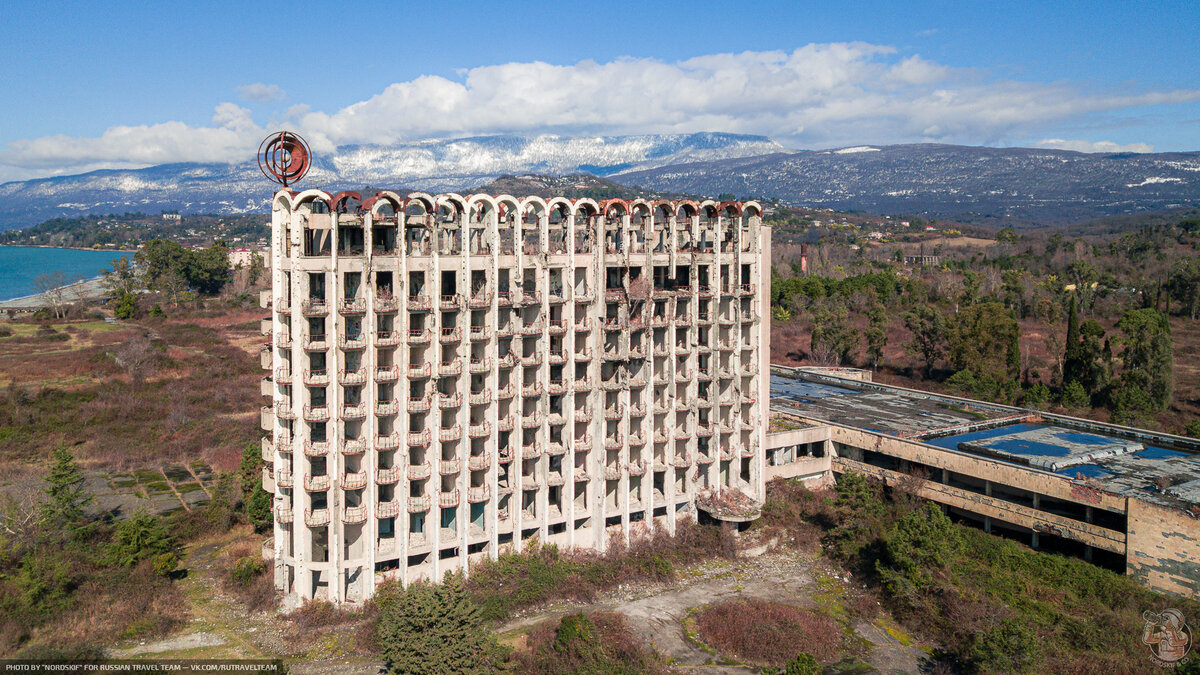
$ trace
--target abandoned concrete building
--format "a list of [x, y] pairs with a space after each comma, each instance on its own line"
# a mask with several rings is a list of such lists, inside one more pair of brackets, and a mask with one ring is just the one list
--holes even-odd
[[1072, 554], [1130, 575], [1164, 593], [1200, 598], [1200, 445], [1193, 439], [873, 383], [868, 372], [848, 368], [770, 368], [769, 294], [770, 234], [756, 202], [607, 201], [389, 193], [278, 192], [272, 205], [272, 290], [262, 297], [273, 315], [264, 321], [263, 390], [273, 404], [262, 408], [264, 487], [274, 494], [275, 584], [296, 600], [315, 597], [353, 603], [367, 599], [384, 578], [440, 580], [443, 574], [536, 542], [596, 550], [655, 531], [672, 532], [683, 517], [743, 523], [756, 517], [769, 479], [786, 478], [821, 487], [848, 471], [911, 485], [958, 520], [1043, 550]]
[[378, 582], [392, 575], [406, 584], [468, 567], [467, 563], [536, 541], [592, 550], [661, 528], [672, 533], [679, 519], [706, 507], [718, 516], [735, 491], [740, 503], [761, 504], [768, 386], [769, 233], [757, 202], [670, 202], [378, 193], [365, 199], [353, 192], [284, 191], [272, 199], [272, 290], [263, 300], [275, 310], [262, 326], [272, 340], [262, 351], [263, 392], [273, 403], [262, 409], [264, 487], [274, 493], [276, 586], [295, 597], [355, 602], [369, 598]]

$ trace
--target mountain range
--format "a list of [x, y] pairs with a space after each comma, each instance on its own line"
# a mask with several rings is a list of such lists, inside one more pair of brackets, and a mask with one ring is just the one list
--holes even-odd
[[[497, 136], [383, 145], [340, 146], [331, 154], [317, 153], [312, 170], [299, 187], [320, 187], [327, 190], [377, 188], [469, 191], [504, 174], [566, 175], [581, 172], [604, 176], [619, 183], [661, 192], [776, 198], [793, 205], [1022, 224], [1051, 224], [1200, 204], [1200, 152], [1143, 154], [1091, 154], [1049, 149], [975, 147], [929, 144], [854, 147], [819, 151], [790, 151], [768, 137], [713, 133], [593, 137]], [[110, 170], [0, 184], [0, 230], [27, 227], [52, 217], [127, 212], [242, 213], [265, 212], [273, 189], [252, 160], [236, 163], [181, 163], [126, 170]]]

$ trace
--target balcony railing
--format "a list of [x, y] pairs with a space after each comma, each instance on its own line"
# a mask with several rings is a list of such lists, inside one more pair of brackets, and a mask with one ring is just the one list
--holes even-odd
[[551, 380], [549, 383], [548, 390], [550, 394], [562, 394], [566, 392], [567, 385], [564, 380]]
[[431, 309], [430, 299], [428, 295], [420, 294], [415, 295], [409, 295], [407, 299], [407, 306], [410, 311], [427, 311]]
[[541, 457], [543, 453], [542, 447], [536, 442], [520, 446], [521, 460], [527, 460]]
[[470, 341], [485, 341], [490, 339], [490, 329], [486, 326], [470, 326]]
[[417, 447], [429, 446], [431, 439], [431, 433], [428, 429], [417, 432], [409, 432], [407, 436], [407, 445]]
[[357, 506], [345, 506], [343, 514], [343, 521], [348, 524], [359, 524], [365, 522], [367, 515], [367, 508], [364, 504]]
[[327, 455], [329, 450], [329, 445], [328, 441], [306, 441], [304, 445], [304, 455], [311, 457], [322, 457]]
[[329, 383], [329, 375], [327, 370], [306, 370], [304, 374], [304, 384], [308, 386], [327, 386]]
[[290, 368], [284, 368], [276, 368], [274, 372], [274, 382], [277, 384], [290, 384], [292, 381], [292, 374]]
[[439, 494], [439, 505], [443, 508], [450, 508], [458, 506], [460, 502], [460, 493], [458, 489], [447, 492], [443, 492]]
[[468, 488], [468, 502], [475, 503], [486, 502], [490, 497], [489, 485], [481, 485], [479, 486], [472, 486]]
[[367, 409], [365, 403], [348, 404], [343, 404], [341, 415], [342, 419], [351, 420], [361, 419], [365, 418]]
[[399, 305], [398, 299], [394, 296], [385, 294], [376, 294], [373, 308], [378, 313], [393, 313], [398, 311]]
[[285, 467], [276, 472], [275, 476], [277, 485], [282, 488], [292, 488], [294, 485], [294, 477], [291, 470]]
[[426, 463], [423, 464], [408, 465], [406, 474], [409, 480], [421, 480], [429, 478], [432, 474], [432, 470], [430, 465]]
[[468, 431], [470, 437], [475, 438], [485, 437], [490, 435], [490, 424], [487, 420], [482, 422], [470, 424]]
[[306, 421], [318, 422], [323, 421], [328, 421], [330, 416], [329, 409], [325, 404], [318, 406], [304, 406], [303, 416]]
[[375, 512], [377, 518], [381, 519], [398, 517], [399, 511], [399, 507], [400, 503], [398, 499], [394, 499], [389, 501], [383, 501], [377, 502]]
[[408, 332], [408, 340], [410, 344], [428, 344], [432, 338], [432, 334], [430, 330], [422, 328], [410, 329]]
[[456, 424], [454, 426], [443, 428], [439, 430], [439, 440], [442, 442], [452, 442], [461, 439], [462, 435], [462, 427]]
[[310, 298], [303, 301], [301, 305], [302, 313], [307, 316], [322, 316], [328, 314], [328, 305], [325, 300]]
[[486, 470], [491, 466], [490, 455], [487, 451], [485, 451], [477, 455], [471, 455], [468, 459], [468, 466], [470, 470]]
[[470, 298], [470, 306], [474, 308], [484, 308], [490, 306], [491, 300], [491, 295], [488, 288], [485, 286], [472, 290]]
[[497, 399], [511, 399], [515, 394], [515, 384], [511, 381], [510, 383], [498, 389], [496, 395]]
[[617, 433], [606, 436], [605, 441], [605, 448], [609, 450], [619, 450], [622, 446], [622, 439], [621, 434]]
[[276, 518], [281, 524], [291, 524], [294, 520], [294, 515], [293, 508], [278, 502], [274, 505], [274, 510]]
[[341, 370], [339, 373], [339, 382], [344, 385], [357, 385], [364, 384], [366, 380], [366, 372], [362, 369], [358, 369], [354, 370]]
[[605, 409], [605, 420], [620, 420], [624, 415], [625, 408], [623, 404], [618, 403], [607, 406]]
[[427, 496], [414, 497], [410, 496], [407, 501], [407, 510], [411, 513], [421, 513], [429, 511], [431, 499]]
[[489, 403], [492, 396], [490, 388], [489, 390], [484, 390], [477, 392], [472, 392], [469, 394], [470, 398], [470, 403], [473, 405], [483, 405]]
[[343, 455], [351, 456], [363, 454], [366, 450], [366, 442], [362, 439], [347, 439], [343, 441], [341, 448]]
[[347, 335], [343, 334], [339, 335], [338, 342], [340, 348], [344, 350], [360, 350], [365, 348], [366, 344], [366, 339], [365, 335], [360, 333], [356, 335]]
[[592, 317], [578, 317], [574, 323], [574, 328], [576, 332], [584, 332], [592, 330]]
[[460, 473], [461, 469], [461, 460], [457, 458], [451, 459], [442, 459], [439, 463], [439, 473], [442, 475], [451, 475]]
[[399, 410], [399, 405], [397, 401], [393, 399], [391, 400], [381, 400], [376, 402], [375, 409], [376, 416], [390, 416], [398, 414]]
[[408, 399], [406, 407], [409, 412], [420, 412], [429, 411], [431, 407], [430, 397], [426, 396], [425, 397], [413, 398]]
[[377, 346], [386, 347], [399, 345], [400, 341], [400, 335], [398, 331], [377, 331], [375, 334], [375, 342]]
[[566, 331], [566, 319], [551, 319], [549, 322], [549, 332], [553, 335], [563, 335]]
[[462, 303], [462, 296], [458, 294], [445, 294], [440, 297], [440, 306], [442, 310], [454, 310], [460, 308]]
[[444, 377], [447, 376], [456, 376], [461, 374], [462, 370], [462, 362], [459, 360], [454, 360], [450, 361], [444, 361], [439, 364], [439, 375]]
[[399, 448], [400, 442], [400, 435], [397, 431], [390, 434], [376, 434], [374, 446], [378, 450], [394, 450]]
[[323, 526], [328, 525], [330, 521], [330, 517], [328, 509], [307, 509], [305, 515], [305, 524], [310, 527]]
[[447, 328], [449, 327], [442, 327], [439, 340], [444, 343], [456, 342], [461, 340], [461, 328], [457, 327]]
[[523, 415], [520, 420], [522, 428], [535, 428], [541, 425], [541, 418], [539, 412], [534, 412], [533, 414], [527, 415]]
[[439, 402], [439, 406], [444, 408], [451, 407], [459, 407], [462, 403], [462, 394], [454, 393], [452, 394], [439, 394], [438, 400]]
[[367, 474], [364, 472], [343, 472], [341, 479], [341, 488], [348, 490], [354, 490], [364, 488], [367, 483]]
[[327, 475], [306, 475], [304, 481], [304, 489], [316, 492], [328, 490], [330, 486], [330, 477]]
[[432, 376], [432, 364], [427, 362], [419, 365], [409, 364], [407, 371], [408, 378], [428, 378]]
[[484, 357], [482, 358], [472, 358], [469, 365], [469, 372], [477, 374], [482, 373], [487, 373], [490, 369], [490, 357]]

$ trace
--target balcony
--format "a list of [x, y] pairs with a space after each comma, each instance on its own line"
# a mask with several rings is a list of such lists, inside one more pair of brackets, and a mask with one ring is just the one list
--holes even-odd
[[543, 448], [536, 442], [520, 446], [520, 456], [522, 460], [527, 460], [539, 458], [543, 455]]
[[549, 353], [549, 363], [553, 365], [560, 365], [566, 363], [566, 356], [564, 351], [561, 349], [552, 349]]
[[360, 334], [353, 336], [349, 336], [344, 334], [339, 335], [338, 342], [339, 348], [346, 350], [361, 350], [365, 348], [366, 344], [366, 339], [365, 334]]
[[622, 288], [605, 288], [605, 300], [608, 302], [622, 302], [626, 300], [627, 296], [626, 291]]
[[489, 372], [490, 368], [490, 358], [486, 357], [481, 358], [474, 358], [470, 360], [469, 367], [469, 372], [475, 374], [480, 374]]
[[737, 288], [737, 292], [741, 295], [746, 296], [750, 296], [754, 294], [756, 289], [755, 284], [742, 284]]
[[567, 391], [567, 386], [564, 380], [550, 380], [548, 387], [548, 392], [551, 394], [563, 394]]
[[540, 365], [542, 361], [542, 356], [540, 352], [535, 352], [531, 354], [524, 356], [520, 359], [521, 365], [528, 367], [534, 367]]
[[585, 391], [589, 391], [593, 389], [592, 380], [590, 377], [586, 376], [575, 379], [573, 383], [575, 391], [581, 392]]
[[575, 410], [574, 419], [576, 423], [589, 423], [592, 419], [592, 414], [590, 409], [585, 408]]
[[711, 422], [706, 423], [699, 423], [696, 428], [696, 435], [699, 437], [711, 437], [713, 433], [713, 426]]
[[409, 295], [407, 301], [407, 307], [409, 311], [429, 311], [431, 308], [431, 304], [429, 296], [422, 294], [416, 295]]
[[500, 431], [511, 432], [514, 428], [514, 424], [512, 416], [506, 416], [498, 419], [498, 428]]
[[451, 361], [444, 361], [439, 364], [439, 375], [444, 377], [461, 375], [462, 371], [462, 362], [459, 360], [455, 360]]
[[431, 441], [431, 433], [428, 429], [415, 432], [410, 431], [407, 436], [407, 444], [412, 447], [425, 447], [429, 445]]
[[592, 330], [592, 317], [580, 317], [575, 319], [574, 328], [575, 332], [586, 332]]
[[491, 338], [490, 330], [487, 326], [470, 326], [470, 341], [475, 342], [486, 341]]
[[469, 437], [476, 438], [486, 437], [490, 435], [490, 424], [487, 420], [482, 422], [470, 424], [468, 430]]
[[310, 475], [306, 475], [304, 481], [304, 488], [309, 491], [314, 492], [318, 492], [328, 490], [330, 486], [330, 477], [327, 475], [320, 475], [316, 476]]
[[537, 305], [541, 303], [541, 295], [539, 291], [534, 289], [523, 289], [519, 300], [521, 305], [528, 306]]
[[261, 437], [261, 457], [264, 462], [269, 465], [273, 465], [274, 459], [274, 447], [271, 439], [267, 437]]
[[366, 372], [362, 369], [354, 370], [341, 370], [339, 373], [339, 383], [343, 385], [360, 385], [366, 383]]
[[375, 407], [375, 414], [378, 416], [392, 416], [398, 414], [399, 410], [399, 405], [397, 401], [393, 399], [391, 400], [381, 400], [376, 402]]
[[360, 524], [366, 521], [367, 513], [367, 508], [364, 504], [357, 506], [345, 506], [343, 513], [343, 522], [347, 524]]
[[461, 328], [457, 327], [447, 328], [448, 327], [443, 327], [440, 334], [439, 341], [443, 343], [452, 343], [461, 341]]
[[301, 305], [302, 314], [306, 316], [324, 316], [328, 314], [328, 305], [325, 300], [321, 299], [310, 298], [303, 301]]
[[355, 490], [364, 488], [367, 484], [367, 474], [364, 472], [343, 472], [341, 479], [341, 487], [346, 490]]
[[274, 372], [274, 383], [284, 385], [291, 384], [292, 380], [292, 374], [290, 368], [284, 368], [276, 368]]
[[408, 465], [406, 472], [406, 474], [409, 480], [423, 480], [429, 478], [432, 474], [432, 470], [430, 465], [426, 463], [418, 464]]
[[498, 303], [501, 306], [511, 306], [513, 303], [513, 294], [509, 291], [501, 291], [496, 294]]
[[327, 370], [305, 370], [303, 381], [306, 386], [326, 386], [330, 383], [329, 375]]
[[428, 362], [420, 365], [409, 364], [407, 371], [408, 378], [419, 379], [428, 378], [432, 376], [432, 364]]
[[564, 445], [559, 442], [552, 441], [548, 443], [547, 450], [547, 454], [551, 456], [560, 456], [566, 454], [566, 449]]
[[624, 405], [620, 403], [615, 403], [617, 404], [610, 405], [605, 408], [605, 420], [620, 420], [624, 415]]
[[674, 320], [674, 324], [678, 327], [687, 327], [692, 324], [691, 315], [686, 314], [676, 316]]
[[362, 455], [366, 450], [366, 442], [362, 439], [345, 439], [342, 444], [342, 454], [347, 456]]
[[400, 335], [398, 331], [377, 331], [375, 334], [375, 345], [382, 347], [392, 347], [400, 344]]
[[541, 382], [536, 382], [526, 383], [522, 386], [522, 395], [526, 397], [531, 397], [540, 395], [542, 391]]
[[542, 325], [541, 321], [535, 321], [528, 324], [522, 324], [519, 332], [523, 335], [527, 335], [531, 336], [540, 335], [542, 331]]
[[514, 383], [510, 382], [510, 383], [498, 389], [495, 397], [500, 400], [507, 399], [511, 399], [515, 394], [515, 390], [516, 388]]
[[590, 287], [575, 290], [573, 294], [575, 302], [586, 303], [591, 302], [594, 298]]
[[292, 345], [292, 340], [290, 332], [282, 332], [274, 336], [274, 343], [276, 347], [283, 349], [290, 349]]
[[618, 433], [609, 435], [605, 437], [605, 448], [609, 450], [619, 450], [622, 446], [622, 436]]
[[575, 466], [574, 469], [574, 481], [586, 481], [590, 478], [586, 466]]
[[441, 459], [439, 463], [439, 473], [442, 475], [452, 475], [460, 473], [461, 469], [461, 460], [457, 458], [451, 459]]
[[443, 508], [450, 508], [457, 507], [460, 502], [460, 493], [458, 489], [447, 492], [443, 492], [439, 494], [439, 505]]
[[400, 444], [400, 435], [397, 431], [390, 434], [377, 434], [375, 438], [374, 445], [375, 449], [380, 450], [394, 450], [399, 448]]
[[644, 460], [638, 459], [640, 460], [631, 461], [628, 465], [628, 473], [632, 476], [641, 476], [645, 474], [646, 468]]
[[676, 453], [672, 460], [672, 465], [677, 468], [685, 468], [691, 465], [690, 459], [687, 453]]
[[456, 425], [439, 429], [439, 441], [444, 442], [452, 442], [460, 440], [462, 437], [462, 430], [461, 426], [456, 424]]
[[586, 452], [592, 449], [592, 436], [585, 432], [582, 436], [578, 436], [574, 439], [573, 448], [575, 452]]
[[566, 319], [551, 319], [549, 322], [549, 333], [552, 335], [563, 335], [566, 331]]
[[541, 425], [541, 420], [540, 415], [536, 410], [533, 414], [527, 415], [523, 415], [521, 418], [521, 426], [524, 428], [535, 428]]
[[431, 330], [420, 328], [418, 329], [410, 329], [408, 332], [408, 342], [411, 344], [428, 344], [432, 338]]
[[479, 470], [484, 470], [489, 469], [491, 465], [490, 456], [488, 452], [485, 451], [477, 455], [471, 455], [468, 459], [468, 465], [469, 469], [474, 471]]
[[699, 465], [708, 465], [713, 463], [715, 459], [712, 455], [707, 454], [703, 453], [698, 453], [696, 457], [696, 463]]
[[407, 501], [407, 510], [411, 513], [422, 513], [430, 511], [431, 499], [427, 496], [422, 496], [416, 497], [410, 496]]
[[342, 420], [355, 420], [362, 419], [366, 417], [367, 408], [365, 403], [360, 402], [352, 404], [343, 404], [341, 414]]
[[317, 406], [304, 406], [303, 417], [305, 421], [314, 422], [328, 421], [330, 418], [329, 406], [325, 405]]
[[629, 347], [629, 352], [628, 354], [630, 359], [642, 359], [646, 358], [646, 349], [645, 345], [638, 345]]
[[471, 308], [486, 308], [490, 306], [491, 302], [491, 295], [488, 288], [485, 286], [472, 290], [469, 303]]
[[656, 356], [667, 356], [670, 352], [669, 346], [665, 344], [658, 344], [656, 343], [653, 347], [653, 354]]
[[687, 369], [683, 369], [681, 368], [676, 371], [675, 379], [677, 383], [682, 383], [686, 384], [692, 380], [692, 373]]
[[398, 516], [400, 503], [398, 499], [394, 499], [389, 501], [381, 501], [376, 503], [375, 514], [378, 519], [394, 518]]
[[477, 392], [470, 392], [469, 397], [471, 405], [483, 405], [490, 403], [492, 395], [490, 389]]
[[639, 432], [631, 432], [628, 439], [628, 444], [632, 447], [640, 447], [645, 445], [645, 438], [643, 434]]
[[408, 399], [406, 406], [406, 409], [410, 412], [426, 412], [430, 410], [431, 406], [429, 397], [425, 396], [426, 397], [412, 398]]
[[577, 362], [588, 362], [592, 360], [592, 351], [590, 347], [585, 346], [573, 354], [574, 360]]
[[283, 503], [277, 502], [274, 507], [275, 516], [279, 523], [284, 524], [291, 524], [294, 520], [293, 507], [284, 505]]
[[305, 516], [305, 524], [310, 527], [324, 526], [328, 525], [330, 521], [330, 517], [328, 509], [307, 509]]
[[499, 357], [497, 364], [499, 368], [511, 368], [515, 366], [517, 361], [514, 353], [511, 351]]
[[606, 317], [603, 321], [603, 326], [604, 330], [609, 332], [616, 331], [621, 331], [624, 326], [624, 324], [619, 317]]
[[[290, 488], [294, 487], [294, 477], [290, 469], [284, 467], [277, 472], [275, 476], [277, 484], [280, 488]], [[264, 467], [264, 470], [270, 471], [270, 467]]]
[[646, 404], [641, 402], [632, 404], [629, 409], [629, 413], [631, 417], [644, 417], [646, 414]]
[[481, 485], [479, 486], [473, 486], [468, 488], [468, 502], [475, 503], [486, 502], [490, 497], [489, 485]]
[[560, 486], [564, 484], [565, 480], [563, 474], [560, 472], [550, 472], [546, 479], [546, 484], [553, 486]]
[[443, 408], [451, 408], [461, 406], [462, 402], [462, 395], [457, 393], [449, 394], [442, 394], [439, 394], [438, 399], [439, 406]]
[[307, 333], [304, 337], [303, 346], [306, 351], [323, 351], [329, 348], [326, 335], [322, 334], [307, 335]]
[[444, 311], [450, 311], [460, 309], [462, 304], [462, 296], [457, 294], [445, 294], [440, 297], [439, 307]]
[[329, 450], [329, 441], [306, 441], [304, 445], [304, 455], [311, 457], [323, 457], [327, 455]]
[[608, 480], [618, 480], [621, 476], [621, 471], [620, 466], [614, 463], [606, 466], [604, 470], [605, 478]]
[[380, 313], [394, 313], [398, 311], [399, 307], [398, 299], [394, 296], [389, 294], [383, 294], [377, 293], [375, 299], [373, 307], [375, 312]]

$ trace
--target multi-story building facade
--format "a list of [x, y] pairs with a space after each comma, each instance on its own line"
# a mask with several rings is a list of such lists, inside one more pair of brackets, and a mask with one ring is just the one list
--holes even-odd
[[374, 194], [279, 191], [273, 199], [271, 260], [273, 313], [262, 326], [272, 339], [263, 352], [264, 392], [273, 402], [262, 410], [265, 489], [274, 493], [276, 586], [298, 598], [322, 597], [337, 602], [361, 602], [389, 575], [408, 583], [467, 568], [469, 562], [539, 542], [595, 550], [661, 529], [672, 533], [679, 521], [732, 490], [761, 501], [768, 395], [770, 237], [757, 203], [587, 200], [381, 193]]

